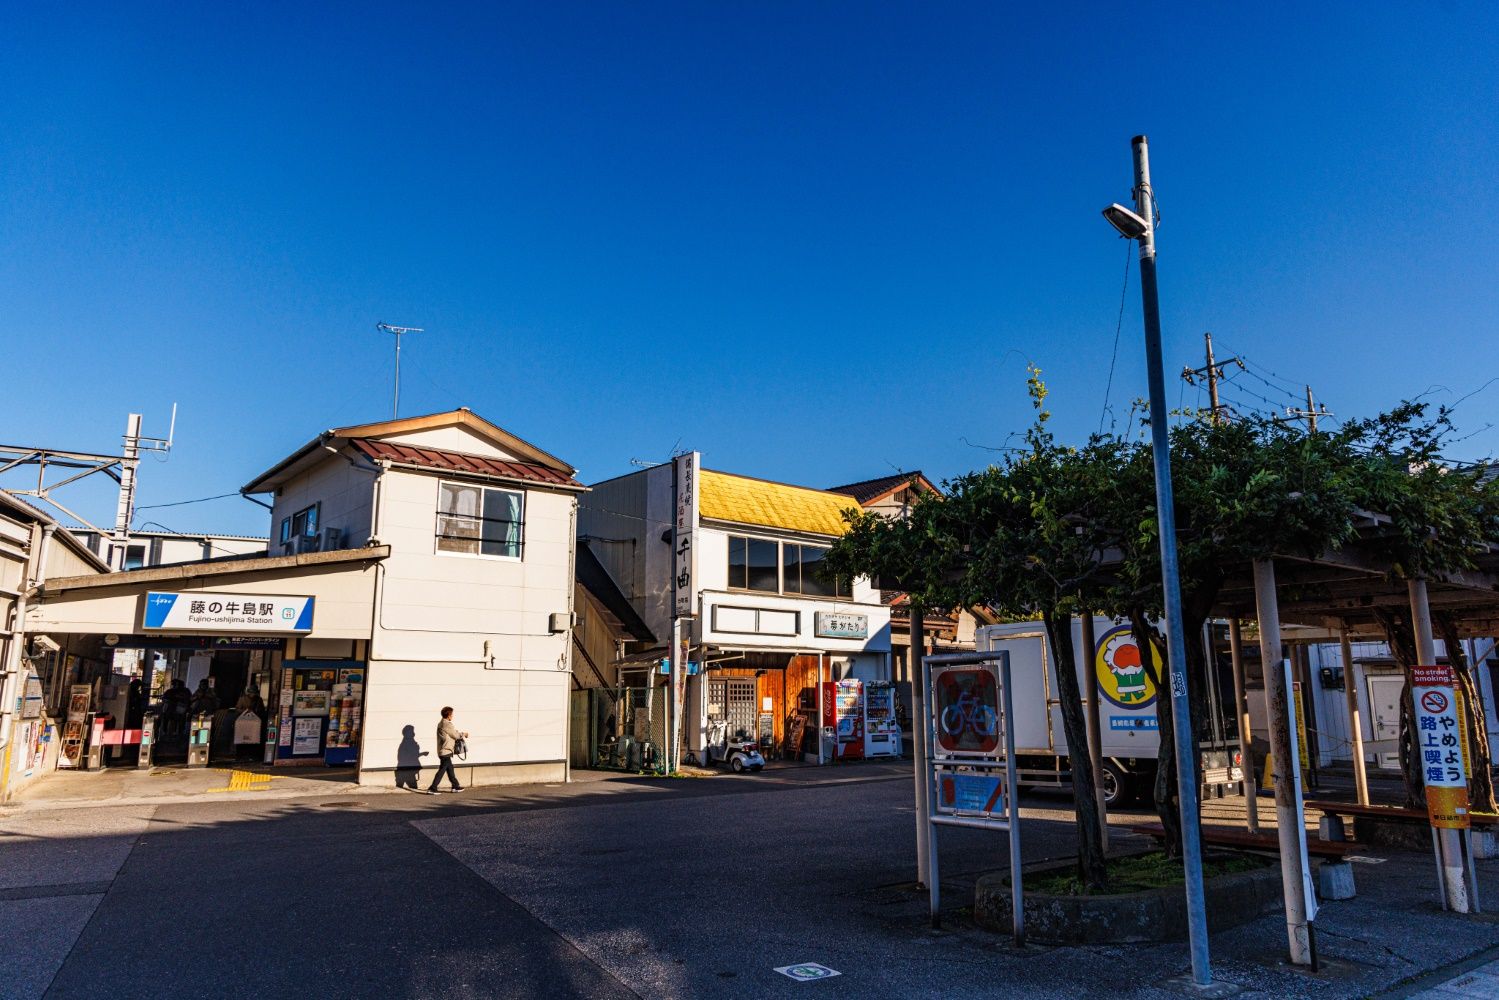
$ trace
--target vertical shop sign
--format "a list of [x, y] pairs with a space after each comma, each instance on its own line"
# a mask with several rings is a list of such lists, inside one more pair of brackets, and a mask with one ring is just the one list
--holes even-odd
[[673, 566], [674, 616], [690, 615], [693, 610], [693, 582], [695, 575], [695, 555], [696, 533], [699, 521], [698, 478], [700, 455], [695, 451], [678, 455], [673, 461], [673, 490], [675, 509], [673, 528], [674, 562]]
[[1464, 728], [1459, 714], [1453, 674], [1449, 666], [1413, 666], [1411, 693], [1416, 718], [1416, 740], [1426, 792], [1427, 808], [1431, 826], [1436, 828], [1467, 829], [1470, 825]]

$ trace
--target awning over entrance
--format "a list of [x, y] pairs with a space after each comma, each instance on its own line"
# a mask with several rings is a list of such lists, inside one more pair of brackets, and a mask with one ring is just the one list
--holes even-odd
[[[60, 578], [47, 581], [26, 614], [28, 633], [89, 634], [131, 634], [143, 632], [147, 592], [187, 593], [232, 591], [236, 595], [311, 597], [314, 609], [310, 630], [268, 628], [264, 634], [297, 634], [311, 638], [368, 639], [371, 635], [375, 583], [378, 563], [390, 554], [390, 546], [371, 546], [366, 548], [288, 556], [222, 559], [101, 575]], [[191, 634], [229, 631], [242, 634], [246, 629], [184, 628], [173, 630]]]

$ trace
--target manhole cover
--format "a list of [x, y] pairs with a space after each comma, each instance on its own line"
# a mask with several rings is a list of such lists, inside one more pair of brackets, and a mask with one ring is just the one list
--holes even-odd
[[332, 802], [325, 802], [317, 805], [321, 808], [350, 808], [364, 805], [365, 803], [361, 801], [336, 801]]

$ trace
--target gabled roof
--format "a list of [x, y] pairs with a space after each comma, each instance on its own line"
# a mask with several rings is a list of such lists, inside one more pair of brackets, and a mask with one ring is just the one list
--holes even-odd
[[828, 492], [842, 494], [853, 497], [862, 507], [886, 498], [909, 485], [914, 485], [918, 490], [935, 494], [940, 493], [936, 486], [927, 479], [920, 470], [907, 473], [901, 473], [829, 488]]
[[586, 489], [571, 476], [542, 465], [507, 461], [463, 452], [429, 448], [365, 438], [353, 438], [348, 442], [355, 450], [376, 461], [387, 461], [399, 466], [413, 466], [522, 482], [533, 482], [561, 488]]
[[841, 513], [851, 506], [846, 496], [830, 492], [703, 469], [699, 480], [699, 509], [701, 517], [721, 521], [774, 528], [827, 536], [841, 536], [848, 529]]
[[517, 457], [522, 463], [550, 470], [571, 480], [577, 470], [560, 459], [475, 414], [465, 406], [446, 412], [328, 429], [240, 489], [243, 494], [271, 492], [286, 481], [321, 461], [328, 449], [338, 450], [354, 439], [378, 439], [420, 431], [461, 426], [489, 440], [502, 450]]

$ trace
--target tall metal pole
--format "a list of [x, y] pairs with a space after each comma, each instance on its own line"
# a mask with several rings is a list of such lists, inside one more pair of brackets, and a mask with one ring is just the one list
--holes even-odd
[[1277, 830], [1290, 958], [1294, 965], [1312, 965], [1312, 954], [1308, 924], [1306, 888], [1307, 880], [1301, 862], [1301, 841], [1305, 835], [1294, 770], [1298, 757], [1291, 733], [1290, 692], [1282, 662], [1283, 650], [1273, 560], [1255, 560], [1253, 571], [1274, 780]]
[[1218, 390], [1218, 370], [1215, 362], [1212, 343], [1211, 332], [1204, 333], [1206, 348], [1206, 356], [1211, 409], [1211, 422], [1216, 425], [1220, 419], [1220, 406]]
[[1259, 833], [1257, 777], [1252, 754], [1252, 732], [1248, 708], [1242, 656], [1242, 639], [1241, 622], [1236, 616], [1230, 619], [1229, 639], [1236, 712], [1238, 720], [1240, 754], [1243, 772], [1241, 784], [1246, 802], [1246, 820], [1248, 832]]
[[1136, 212], [1147, 224], [1138, 240], [1157, 510], [1167, 628], [1168, 651], [1175, 752], [1180, 806], [1189, 934], [1193, 981], [1202, 987], [1212, 983], [1204, 899], [1197, 775], [1185, 663], [1187, 649], [1178, 565], [1166, 397], [1164, 380], [1154, 237], [1154, 202], [1150, 179], [1147, 137], [1140, 135], [1133, 138]]
[[1340, 629], [1340, 641], [1344, 678], [1344, 683], [1357, 802], [1361, 805], [1369, 805], [1369, 798], [1365, 757], [1357, 687], [1355, 683], [1355, 669], [1348, 626], [1344, 624]]
[[[1465, 863], [1460, 832], [1455, 829], [1444, 828], [1434, 830], [1445, 889], [1445, 905], [1454, 912], [1463, 913], [1470, 912], [1469, 894], [1465, 878]], [[1436, 665], [1437, 661], [1425, 579], [1407, 580], [1418, 665]]]
[[398, 415], [400, 367], [401, 331], [393, 331], [395, 338], [395, 353], [392, 419], [396, 419]]
[[1092, 612], [1085, 609], [1081, 617], [1081, 635], [1086, 683], [1083, 689], [1086, 693], [1086, 734], [1095, 791], [1095, 808], [1103, 837], [1103, 846], [1107, 852], [1110, 837], [1103, 779], [1100, 712], [1097, 677], [1095, 666], [1096, 646], [1095, 624]]
[[392, 334], [395, 338], [395, 357], [392, 420], [398, 416], [399, 400], [400, 364], [401, 339], [404, 334], [425, 332], [422, 328], [397, 326], [382, 322], [376, 324], [377, 328]]
[[927, 789], [929, 766], [926, 722], [924, 654], [925, 641], [924, 626], [924, 608], [913, 599], [910, 603], [910, 636], [909, 669], [912, 685], [913, 772], [915, 791], [915, 805], [917, 836], [917, 860], [918, 884], [930, 885], [928, 838], [930, 834], [929, 807]]

